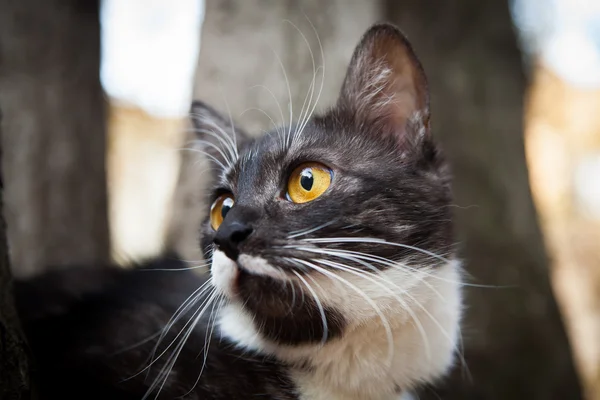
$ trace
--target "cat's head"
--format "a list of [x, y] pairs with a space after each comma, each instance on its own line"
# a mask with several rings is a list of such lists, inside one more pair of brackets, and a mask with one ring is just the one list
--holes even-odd
[[263, 340], [283, 346], [317, 344], [336, 340], [363, 323], [379, 323], [398, 314], [407, 321], [436, 296], [435, 289], [428, 291], [428, 280], [453, 257], [453, 243], [448, 169], [430, 131], [429, 93], [424, 71], [407, 40], [395, 27], [383, 24], [372, 27], [364, 36], [354, 52], [337, 103], [323, 114], [271, 132], [257, 139], [248, 139], [226, 119], [202, 103], [194, 103], [192, 110], [193, 120], [217, 168], [209, 217], [202, 227], [202, 246], [211, 261], [212, 283], [247, 315]]

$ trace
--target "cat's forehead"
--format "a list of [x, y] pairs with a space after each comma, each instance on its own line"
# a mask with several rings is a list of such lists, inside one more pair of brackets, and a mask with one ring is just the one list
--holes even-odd
[[306, 158], [318, 157], [322, 147], [327, 146], [326, 136], [313, 124], [309, 124], [302, 129], [296, 125], [289, 127], [282, 127], [269, 132], [260, 137], [247, 141], [240, 149], [239, 156], [234, 165], [224, 171], [220, 180], [230, 186], [237, 187], [243, 181], [254, 181], [258, 179], [262, 182], [280, 175], [282, 170], [286, 169], [293, 163]]
[[390, 168], [397, 156], [389, 139], [382, 139], [376, 135], [364, 134], [364, 128], [355, 126], [346, 122], [335, 113], [313, 118], [305, 124], [279, 128], [246, 142], [241, 147], [236, 162], [221, 174], [221, 184], [235, 192], [244, 185], [263, 188], [280, 184], [286, 173], [291, 173], [292, 169], [304, 162], [320, 162], [332, 168], [350, 168], [356, 172], [382, 168], [382, 163]]

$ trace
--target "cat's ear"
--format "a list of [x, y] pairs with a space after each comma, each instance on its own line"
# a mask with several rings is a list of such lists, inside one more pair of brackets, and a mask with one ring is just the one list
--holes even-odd
[[424, 71], [410, 44], [404, 35], [394, 26], [387, 24], [378, 24], [370, 28], [362, 38], [353, 55], [344, 81], [337, 106], [353, 116], [357, 122], [363, 126], [368, 126], [370, 131], [376, 130], [377, 134], [394, 136], [403, 145], [417, 144], [429, 134], [429, 98], [428, 87]]
[[210, 158], [220, 166], [226, 166], [235, 162], [237, 157], [238, 152], [243, 143], [248, 139], [248, 135], [241, 129], [233, 124], [233, 121], [224, 117], [214, 109], [203, 102], [197, 100], [192, 102], [190, 113], [190, 117], [196, 139], [195, 146], [200, 149]]

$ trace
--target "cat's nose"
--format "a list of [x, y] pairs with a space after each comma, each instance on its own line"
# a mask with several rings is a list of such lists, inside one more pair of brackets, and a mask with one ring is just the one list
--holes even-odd
[[218, 247], [222, 251], [231, 259], [235, 261], [239, 254], [239, 245], [250, 236], [253, 231], [253, 227], [246, 223], [234, 220], [228, 223], [225, 223], [220, 226], [213, 241]]

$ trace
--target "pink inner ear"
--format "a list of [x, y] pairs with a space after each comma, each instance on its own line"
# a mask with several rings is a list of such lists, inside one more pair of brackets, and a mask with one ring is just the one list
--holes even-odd
[[387, 131], [396, 135], [405, 136], [411, 123], [418, 123], [427, 130], [429, 117], [429, 101], [427, 83], [423, 69], [409, 43], [399, 30], [390, 25], [376, 25], [366, 33], [354, 52], [344, 83], [338, 104], [354, 112], [361, 122], [375, 124]]

